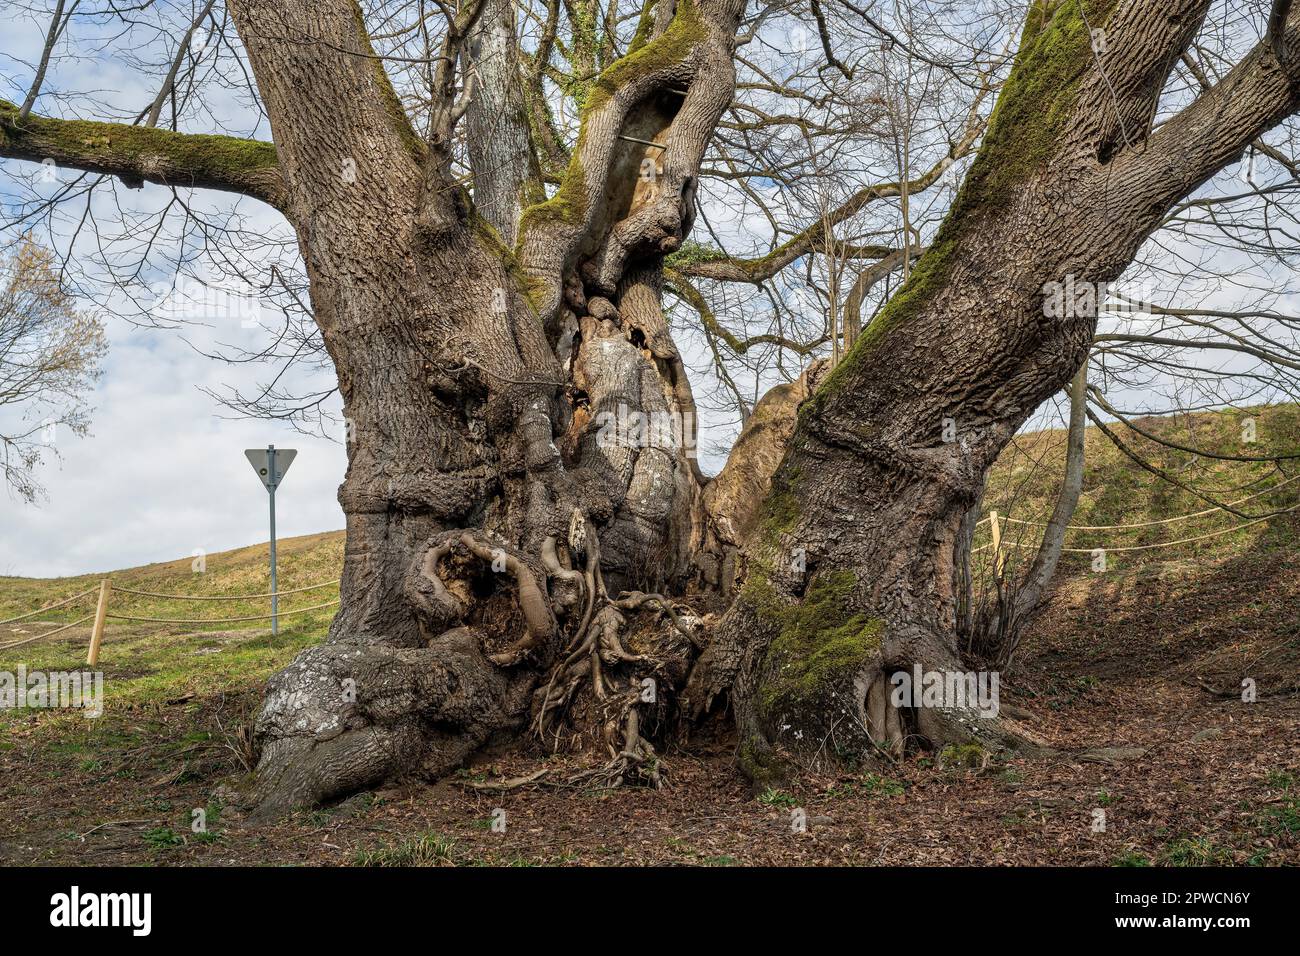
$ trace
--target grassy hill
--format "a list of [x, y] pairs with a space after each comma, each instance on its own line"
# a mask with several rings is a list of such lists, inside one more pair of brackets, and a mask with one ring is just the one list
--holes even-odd
[[[1294, 514], [1247, 526], [1246, 520], [1222, 510], [1184, 520], [1170, 520], [1211, 509], [1213, 504], [1139, 466], [1095, 427], [1087, 428], [1083, 492], [1071, 524], [1079, 526], [1139, 525], [1128, 529], [1070, 532], [1065, 546], [1082, 549], [1107, 548], [1108, 568], [1115, 570], [1153, 563], [1225, 559], [1252, 550], [1295, 549], [1300, 522]], [[1282, 465], [1228, 461], [1169, 448], [1116, 424], [1109, 426], [1132, 452], [1182, 483], [1224, 503], [1254, 496], [1236, 508], [1253, 517], [1300, 504], [1300, 479], [1284, 485], [1289, 476], [1300, 475], [1300, 457]], [[1300, 405], [1286, 405], [1137, 420], [1133, 424], [1165, 441], [1218, 454], [1255, 457], [1300, 453]], [[1066, 432], [1062, 428], [1019, 435], [992, 470], [983, 503], [984, 513], [994, 508], [1005, 518], [1044, 522], [1053, 511], [1064, 466]], [[1031, 557], [1041, 537], [1040, 529], [1011, 522], [1003, 530], [1013, 556]], [[1089, 573], [1090, 554], [1065, 554], [1062, 561], [1062, 574]], [[1213, 534], [1199, 542], [1135, 551], [1118, 549], [1159, 544]], [[1243, 442], [1243, 422], [1254, 420], [1254, 442]], [[989, 542], [987, 523], [976, 540], [976, 547]]]
[[[258, 684], [299, 650], [322, 637], [334, 612], [332, 607], [281, 617], [279, 635], [270, 635], [270, 620], [204, 624], [158, 624], [108, 620], [100, 657], [101, 667], [123, 701], [133, 703]], [[225, 596], [268, 592], [268, 544], [261, 544], [207, 556], [204, 571], [196, 571], [191, 558], [102, 573], [51, 579], [0, 577], [0, 621], [17, 616], [90, 589], [96, 591], [66, 608], [38, 616], [42, 624], [28, 620], [0, 626], [0, 645], [31, 638], [54, 627], [93, 615], [101, 578], [108, 577], [116, 589], [203, 596]], [[338, 579], [342, 566], [344, 535], [341, 531], [278, 540], [278, 587], [283, 591]], [[247, 617], [269, 613], [269, 600], [179, 601], [132, 595], [123, 590], [113, 590], [108, 613], [132, 617], [195, 620]], [[86, 623], [52, 638], [0, 650], [0, 671], [13, 669], [20, 663], [53, 671], [83, 667], [91, 626]], [[336, 584], [280, 598], [281, 613], [334, 601], [339, 593]], [[0, 710], [0, 727], [9, 715]]]

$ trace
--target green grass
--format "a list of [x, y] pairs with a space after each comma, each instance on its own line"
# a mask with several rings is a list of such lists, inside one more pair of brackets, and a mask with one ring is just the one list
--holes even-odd
[[431, 831], [396, 844], [388, 845], [375, 849], [359, 851], [354, 858], [354, 865], [364, 867], [414, 867], [453, 866], [457, 864], [458, 855], [455, 843]]
[[1190, 867], [1231, 865], [1233, 861], [1230, 853], [1205, 837], [1179, 839], [1168, 844], [1161, 852], [1157, 861], [1164, 865], [1175, 867]]
[[[193, 570], [193, 559], [185, 558], [133, 568], [54, 579], [0, 577], [0, 620], [23, 614], [86, 590], [96, 590], [70, 607], [40, 615], [41, 620], [65, 624], [94, 614], [99, 582], [107, 576], [115, 588], [208, 597], [266, 593], [269, 589], [267, 545], [261, 544], [206, 556], [204, 571]], [[337, 579], [342, 569], [343, 531], [281, 539], [277, 551], [278, 587], [285, 590]], [[269, 600], [179, 601], [138, 596], [115, 590], [110, 597], [109, 613], [127, 616], [191, 620], [252, 616], [269, 612]], [[263, 628], [269, 631], [268, 621], [166, 626], [151, 628], [177, 632], [201, 633]], [[281, 597], [280, 611], [324, 603], [338, 597], [336, 586]], [[105, 632], [105, 653], [117, 639], [146, 627], [109, 619]], [[38, 630], [26, 621], [0, 628], [0, 643], [36, 634]], [[48, 644], [39, 641], [11, 651], [0, 651], [0, 662], [15, 656], [30, 657], [44, 647], [64, 643], [55, 638]], [[302, 619], [328, 620], [333, 611], [326, 609], [302, 617], [283, 617], [282, 624]], [[71, 632], [84, 648], [88, 625]], [[12, 627], [26, 628], [27, 635], [10, 634]]]
[[[1231, 557], [1253, 549], [1294, 549], [1300, 541], [1300, 512], [1194, 543], [1134, 552], [1115, 552], [1113, 548], [1179, 540], [1241, 525], [1242, 519], [1223, 511], [1184, 521], [1125, 530], [1068, 532], [1066, 547], [1108, 549], [1107, 570], [1162, 562]], [[1095, 427], [1086, 429], [1084, 488], [1070, 525], [1100, 526], [1158, 521], [1211, 508], [1207, 501], [1139, 467]], [[1300, 452], [1300, 406], [1287, 404], [1135, 420], [1137, 425], [1167, 441], [1215, 453], [1258, 457]], [[991, 510], [1016, 519], [1044, 522], [1053, 512], [1064, 466], [1066, 432], [1062, 428], [1018, 435], [992, 469], [982, 504], [984, 516]], [[1277, 485], [1283, 479], [1271, 464], [1223, 461], [1164, 447], [1116, 423], [1109, 426], [1132, 450], [1180, 480], [1220, 501], [1233, 501]], [[1032, 560], [1042, 529], [1009, 523], [1003, 530], [1010, 567]], [[1239, 505], [1241, 511], [1255, 515], [1300, 503], [1300, 480], [1272, 494]], [[1090, 574], [1090, 555], [1066, 553], [1060, 567], [1063, 574]], [[1242, 422], [1249, 417], [1255, 421], [1255, 442], [1243, 442]], [[975, 547], [989, 543], [989, 526], [986, 522], [976, 534]], [[977, 568], [986, 565], [990, 550], [975, 557]]]
[[[199, 697], [256, 687], [300, 650], [322, 640], [336, 608], [330, 607], [281, 619], [280, 633], [271, 635], [269, 621], [188, 625], [146, 624], [108, 620], [98, 666], [104, 673], [105, 709], [110, 716], [187, 697]], [[266, 544], [206, 556], [206, 571], [196, 574], [189, 558], [107, 573], [115, 587], [171, 594], [218, 595], [262, 593], [268, 590]], [[342, 567], [343, 532], [334, 532], [281, 540], [278, 544], [278, 586], [283, 590], [338, 578]], [[113, 592], [108, 611], [134, 617], [202, 619], [248, 616], [269, 610], [269, 601], [178, 602]], [[83, 625], [52, 639], [0, 650], [0, 671], [14, 671], [19, 664], [42, 670], [83, 670], [90, 628]], [[0, 577], [0, 620], [14, 616], [97, 586], [104, 573], [54, 579]], [[337, 598], [337, 586], [281, 598], [281, 611], [323, 603]], [[21, 709], [0, 711], [0, 728], [13, 721], [72, 719], [94, 724], [77, 715], [53, 713], [34, 714]], [[74, 607], [41, 615], [41, 619], [66, 623], [94, 612], [95, 594]], [[28, 621], [0, 627], [0, 643], [35, 635], [39, 627]]]
[[154, 850], [166, 850], [182, 845], [184, 841], [183, 837], [170, 827], [159, 827], [146, 831], [142, 836], [143, 840]]
[[1259, 823], [1266, 833], [1275, 836], [1289, 836], [1300, 833], [1300, 779], [1290, 772], [1274, 771], [1267, 779], [1267, 785], [1272, 789], [1281, 791], [1281, 798], [1280, 802], [1265, 809], [1260, 815]]

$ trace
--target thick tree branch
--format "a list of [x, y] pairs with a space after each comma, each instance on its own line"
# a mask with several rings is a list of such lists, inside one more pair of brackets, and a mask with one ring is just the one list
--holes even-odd
[[1261, 41], [1226, 76], [1152, 135], [1145, 150], [1134, 151], [1119, 170], [1127, 181], [1141, 183], [1145, 178], [1144, 192], [1159, 187], [1164, 193], [1157, 199], [1166, 206], [1186, 195], [1241, 154], [1257, 137], [1300, 108], [1300, 12], [1291, 9], [1281, 31], [1270, 40]]
[[121, 177], [126, 184], [137, 187], [146, 181], [165, 185], [213, 189], [253, 196], [277, 208], [284, 208], [286, 192], [274, 144], [222, 135], [189, 134], [120, 123], [57, 119], [30, 114], [19, 123], [17, 106], [0, 99], [0, 157], [38, 162], [50, 160], [61, 166]]
[[310, 217], [320, 225], [327, 216], [335, 229], [372, 234], [409, 209], [426, 175], [425, 219], [446, 225], [455, 215], [441, 164], [427, 163], [429, 148], [415, 132], [368, 36], [363, 13], [355, 0], [227, 0], [253, 69], [291, 195], [293, 220]]
[[1118, 149], [1146, 141], [1165, 81], [1171, 68], [1193, 40], [1211, 4], [1209, 0], [1164, 0], [1156, 4], [1146, 0], [1123, 0], [1109, 17], [1102, 19], [1095, 11], [1090, 17], [1088, 9], [1106, 5], [1079, 3], [1080, 10], [1090, 33], [1093, 68], [1084, 79], [1076, 112], [1076, 136], [1097, 150], [1098, 156], [1103, 159]]
[[[529, 278], [539, 315], [555, 316], [561, 301], [562, 276], [583, 241], [598, 246], [598, 253], [585, 263], [583, 279], [591, 286], [611, 293], [629, 257], [639, 253], [669, 253], [678, 249], [694, 218], [694, 200], [700, 162], [716, 125], [734, 92], [734, 35], [742, 4], [732, 0], [681, 0], [659, 34], [602, 70], [585, 96], [579, 138], [557, 194], [526, 209], [519, 228], [519, 260]], [[656, 150], [653, 198], [642, 202], [620, 220], [607, 192], [617, 167], [632, 166], [617, 179], [633, 184], [649, 139]], [[636, 136], [624, 126], [635, 125]]]
[[1274, 0], [1270, 14], [1266, 37], [1279, 60], [1283, 60], [1285, 53], [1284, 28], [1292, 7], [1292, 0]]

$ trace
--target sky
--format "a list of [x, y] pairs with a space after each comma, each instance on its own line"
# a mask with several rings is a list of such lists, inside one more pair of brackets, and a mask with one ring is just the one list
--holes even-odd
[[268, 539], [268, 495], [242, 452], [249, 447], [295, 448], [299, 452], [277, 494], [277, 534], [282, 537], [342, 528], [345, 520], [335, 497], [347, 463], [342, 443], [305, 436], [278, 422], [223, 419], [214, 399], [199, 390], [201, 385], [216, 388], [235, 379], [232, 368], [195, 353], [176, 332], [137, 329], [119, 320], [109, 320], [110, 352], [92, 403], [96, 409], [89, 438], [55, 433], [58, 455], [39, 474], [49, 499], [33, 507], [0, 490], [0, 575], [49, 577], [103, 571], [189, 556], [199, 549], [208, 554]]

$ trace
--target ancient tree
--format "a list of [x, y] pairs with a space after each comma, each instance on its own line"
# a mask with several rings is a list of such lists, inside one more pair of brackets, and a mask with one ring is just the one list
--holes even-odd
[[[688, 721], [731, 708], [740, 734], [740, 765], [756, 782], [778, 779], [794, 766], [905, 746], [978, 740], [992, 747], [1032, 745], [1032, 730], [957, 709], [894, 709], [885, 688], [896, 669], [963, 669], [955, 618], [964, 521], [996, 456], [1036, 407], [1074, 378], [1095, 337], [1096, 302], [1046, 309], [1044, 287], [1070, 276], [1079, 288], [1116, 279], [1171, 210], [1300, 104], [1300, 11], [1276, 1], [1254, 49], [1171, 116], [1156, 117], [1171, 72], [1199, 35], [1210, 0], [1035, 0], [986, 124], [979, 110], [994, 82], [974, 97], [973, 120], [937, 169], [826, 201], [820, 221], [763, 259], [740, 261], [691, 248], [702, 170], [715, 137], [749, 135], [732, 113], [740, 46], [762, 34], [765, 11], [746, 11], [743, 0], [660, 0], [644, 5], [627, 46], [617, 50], [599, 4], [567, 4], [566, 74], [553, 69], [560, 5], [551, 2], [525, 45], [513, 4], [490, 0], [419, 10], [413, 31], [440, 20], [443, 30], [416, 64], [428, 94], [417, 117], [404, 108], [376, 45], [381, 32], [352, 0], [227, 0], [274, 142], [160, 129], [156, 109], [134, 124], [57, 119], [25, 105], [0, 104], [0, 154], [140, 182], [234, 191], [276, 207], [292, 226], [308, 282], [311, 314], [338, 378], [351, 439], [340, 501], [348, 519], [342, 605], [326, 639], [271, 679], [255, 730], [262, 750], [255, 797], [264, 816], [342, 795], [400, 773], [444, 774], [489, 740], [531, 733], [555, 745], [590, 747], [594, 779], [658, 781], [656, 743]], [[754, 405], [725, 469], [707, 480], [692, 456], [695, 399], [665, 311], [666, 293], [710, 316], [691, 279], [761, 281], [819, 251], [839, 263], [874, 258], [835, 295], [832, 354]], [[937, 233], [874, 249], [837, 240], [833, 228], [869, 203], [926, 190], [957, 157], [978, 151]], [[838, 59], [820, 4], [811, 5], [825, 69], [851, 87], [867, 67]], [[884, 275], [900, 269], [907, 279], [863, 328], [861, 299]], [[545, 92], [560, 81], [580, 111], [571, 142], [558, 127]], [[846, 4], [839, 15], [872, 23], [872, 12]], [[462, 142], [471, 175], [457, 171]]]

